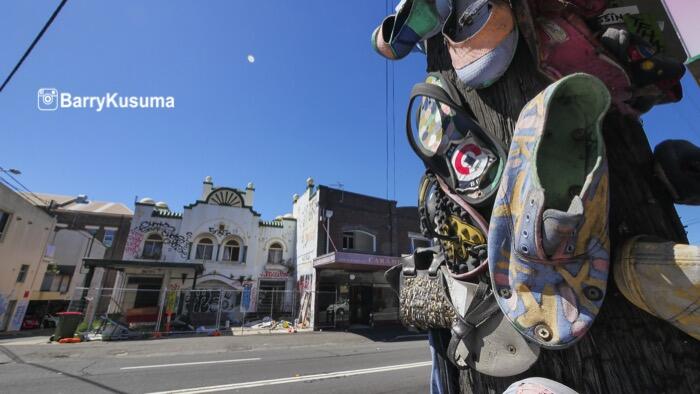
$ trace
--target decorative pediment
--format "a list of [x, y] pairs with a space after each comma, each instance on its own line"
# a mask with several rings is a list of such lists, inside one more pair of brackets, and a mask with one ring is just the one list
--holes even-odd
[[206, 202], [210, 204], [223, 206], [238, 207], [243, 207], [243, 199], [239, 192], [234, 189], [228, 188], [217, 188], [210, 193], [207, 197]]

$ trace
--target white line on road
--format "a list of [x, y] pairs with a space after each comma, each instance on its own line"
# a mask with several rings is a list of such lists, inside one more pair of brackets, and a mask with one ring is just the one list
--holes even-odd
[[213, 361], [194, 362], [165, 364], [140, 366], [124, 367], [120, 368], [120, 370], [128, 370], [141, 369], [158, 368], [173, 367], [182, 366], [203, 365], [210, 364], [229, 363], [249, 361], [258, 361], [262, 359], [258, 358], [247, 358], [245, 359], [219, 360]]
[[223, 385], [198, 387], [194, 388], [149, 393], [147, 394], [191, 394], [206, 393], [229, 390], [267, 386], [290, 383], [306, 382], [320, 380], [345, 377], [367, 374], [386, 372], [412, 368], [422, 367], [431, 365], [430, 361], [425, 362], [421, 362], [380, 367], [356, 370], [343, 371], [286, 378], [256, 381], [229, 384]]

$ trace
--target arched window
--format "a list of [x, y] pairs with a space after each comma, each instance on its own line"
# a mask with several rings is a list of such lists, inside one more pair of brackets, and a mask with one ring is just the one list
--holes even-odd
[[276, 242], [271, 245], [270, 245], [268, 253], [268, 263], [273, 264], [279, 264], [282, 262], [283, 248], [281, 244]]
[[148, 259], [159, 260], [162, 254], [163, 240], [161, 236], [157, 234], [151, 234], [146, 238], [143, 249], [142, 258]]
[[225, 243], [224, 248], [222, 261], [238, 262], [240, 259], [240, 250], [241, 248], [239, 242], [235, 240], [230, 240]]
[[212, 260], [213, 252], [213, 241], [208, 238], [202, 238], [197, 244], [195, 254], [195, 259], [200, 260]]

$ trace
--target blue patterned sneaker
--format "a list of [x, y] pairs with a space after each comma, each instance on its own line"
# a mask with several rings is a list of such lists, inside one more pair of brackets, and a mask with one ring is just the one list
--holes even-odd
[[372, 47], [380, 55], [390, 60], [397, 60], [403, 58], [416, 48], [416, 45], [440, 32], [450, 9], [448, 0], [402, 0], [396, 8], [396, 13], [385, 18], [380, 26], [373, 31], [371, 38]]
[[610, 104], [610, 94], [602, 81], [590, 75], [580, 73], [567, 76], [549, 86], [523, 108], [515, 128], [506, 167], [493, 210], [488, 237], [488, 256], [490, 273], [498, 303], [505, 315], [523, 335], [546, 348], [562, 348], [570, 346], [583, 336], [591, 326], [603, 302], [609, 269], [608, 208], [608, 170], [600, 124]]

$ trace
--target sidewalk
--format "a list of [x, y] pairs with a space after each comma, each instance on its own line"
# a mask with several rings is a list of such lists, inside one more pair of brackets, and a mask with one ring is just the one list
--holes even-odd
[[0, 340], [7, 339], [21, 338], [40, 337], [49, 337], [54, 334], [55, 328], [48, 328], [44, 329], [38, 329], [26, 330], [7, 332], [0, 332]]

